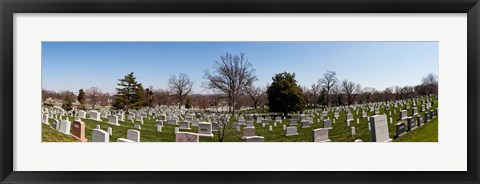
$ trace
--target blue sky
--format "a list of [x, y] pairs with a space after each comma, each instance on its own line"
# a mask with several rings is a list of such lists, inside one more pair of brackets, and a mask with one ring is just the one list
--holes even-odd
[[103, 92], [114, 92], [118, 79], [133, 71], [137, 79], [144, 87], [167, 88], [168, 80], [172, 74], [186, 73], [194, 83], [194, 93], [212, 93], [202, 88], [204, 69], [210, 69], [215, 61], [226, 52], [234, 54], [245, 53], [249, 60], [254, 66], [258, 80], [255, 85], [266, 86], [275, 74], [285, 71], [296, 73], [296, 78], [300, 85], [309, 86], [317, 82], [327, 70], [336, 71], [338, 80], [347, 79], [356, 83], [360, 83], [363, 87], [371, 87], [381, 90], [391, 86], [417, 85], [421, 82], [421, 78], [432, 72], [438, 76], [438, 42], [42, 42], [42, 88], [58, 91], [65, 90], [76, 92], [81, 88], [99, 87]]

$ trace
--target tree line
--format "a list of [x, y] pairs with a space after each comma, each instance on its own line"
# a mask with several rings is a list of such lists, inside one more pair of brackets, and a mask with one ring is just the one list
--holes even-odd
[[65, 91], [58, 93], [42, 89], [42, 100], [48, 105], [47, 99], [59, 99], [63, 101], [62, 108], [68, 110], [72, 108], [72, 103], [76, 100], [79, 104], [78, 108], [85, 109], [87, 104], [93, 109], [99, 106], [111, 105], [112, 109], [138, 109], [144, 107], [152, 107], [160, 105], [176, 105], [179, 109], [182, 105], [188, 108], [194, 107], [204, 109], [212, 107], [229, 106], [229, 112], [233, 114], [242, 106], [248, 106], [255, 109], [267, 106], [270, 112], [286, 113], [305, 110], [303, 109], [329, 106], [348, 105], [410, 98], [422, 95], [438, 93], [438, 77], [431, 73], [421, 79], [421, 84], [413, 86], [407, 86], [401, 87], [397, 86], [389, 87], [383, 90], [379, 90], [369, 87], [362, 88], [361, 84], [346, 79], [341, 81], [336, 76], [336, 71], [326, 71], [316, 83], [308, 86], [300, 86], [295, 79], [295, 73], [281, 72], [272, 77], [272, 82], [263, 87], [252, 85], [257, 79], [253, 65], [243, 53], [236, 55], [226, 53], [220, 56], [219, 60], [215, 60], [211, 68], [204, 71], [202, 87], [215, 93], [212, 94], [196, 94], [192, 93], [193, 82], [186, 73], [175, 74], [170, 76], [167, 89], [155, 89], [151, 86], [147, 88], [137, 81], [133, 72], [126, 75], [118, 81], [115, 94], [104, 93], [97, 87], [93, 87], [86, 90], [80, 89], [76, 96], [73, 92]]
[[416, 97], [431, 94], [438, 94], [438, 78], [435, 74], [431, 73], [421, 79], [421, 84], [413, 86], [409, 86], [399, 87], [401, 86], [388, 87], [383, 90], [377, 90], [370, 87], [362, 88], [360, 84], [347, 80], [340, 81], [336, 76], [336, 72], [332, 71], [328, 71], [318, 80], [317, 84], [313, 84], [309, 87], [298, 85], [295, 79], [295, 73], [291, 73], [285, 72], [277, 74], [273, 77], [271, 85], [267, 87], [268, 103], [271, 112], [278, 112], [286, 114], [291, 112], [302, 111], [307, 108], [327, 107], [345, 105], [360, 104], [385, 101], [398, 100]]

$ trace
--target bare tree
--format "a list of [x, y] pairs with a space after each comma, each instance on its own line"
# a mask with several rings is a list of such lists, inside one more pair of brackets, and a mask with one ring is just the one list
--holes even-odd
[[331, 95], [330, 93], [331, 98], [332, 106], [337, 106], [341, 104], [341, 100], [343, 96], [342, 96], [341, 92], [342, 94], [341, 87], [338, 85], [334, 85], [331, 90]]
[[399, 86], [394, 86], [394, 93], [396, 94], [400, 94], [402, 90], [403, 89]]
[[372, 99], [371, 98], [372, 96], [376, 91], [377, 90], [371, 87], [365, 87], [362, 92], [362, 95], [365, 101], [365, 103], [371, 102]]
[[62, 99], [63, 99], [63, 98], [61, 94], [56, 92], [52, 90], [42, 89], [42, 99], [44, 102], [48, 100], [49, 101], [57, 100]]
[[253, 82], [257, 80], [257, 77], [255, 76], [253, 66], [248, 60], [242, 52], [240, 56], [227, 53], [221, 56], [219, 61], [215, 61], [214, 66], [213, 64], [214, 73], [210, 73], [207, 68], [205, 71], [205, 76], [203, 77], [207, 80], [204, 84], [205, 88], [222, 92], [227, 96], [229, 108], [229, 112], [235, 115], [235, 109], [237, 97], [241, 94], [246, 90], [248, 86], [251, 86]]
[[404, 86], [402, 89], [402, 91], [403, 99], [412, 98], [416, 95], [415, 90], [414, 92], [414, 87], [410, 86]]
[[330, 106], [330, 97], [332, 90], [337, 84], [338, 80], [336, 77], [336, 72], [332, 71], [327, 71], [324, 75], [324, 77], [318, 80], [318, 84], [324, 88], [325, 88], [327, 93], [326, 96], [326, 100], [327, 106]]
[[347, 104], [349, 105], [353, 104], [354, 101], [356, 96], [357, 96], [359, 91], [357, 90], [362, 87], [358, 84], [354, 84], [356, 83], [347, 80], [343, 80], [341, 84], [341, 91], [346, 95], [347, 99]]
[[171, 75], [170, 80], [169, 78], [168, 84], [170, 89], [174, 94], [175, 98], [177, 98], [179, 102], [178, 107], [180, 108], [188, 94], [192, 91], [193, 83], [185, 73], [180, 73], [178, 77], [178, 79], [176, 75]]
[[156, 89], [158, 90], [154, 90], [153, 95], [154, 96], [153, 100], [153, 104], [162, 105], [170, 105], [170, 99], [169, 92], [166, 90], [160, 89]]
[[384, 101], [394, 100], [392, 99], [394, 99], [393, 90], [394, 92], [394, 87], [387, 87], [383, 92], [384, 97]]
[[108, 106], [110, 104], [111, 98], [110, 100], [111, 96], [109, 93], [103, 93], [105, 94], [101, 94], [99, 98], [99, 102], [100, 106]]
[[435, 74], [431, 73], [429, 73], [426, 77], [422, 78], [422, 83], [425, 84], [438, 84], [438, 78]]
[[263, 88], [259, 87], [258, 87], [251, 86], [247, 88], [246, 92], [249, 97], [252, 101], [254, 105], [254, 108], [257, 109], [257, 105], [259, 104], [260, 100], [262, 100], [262, 95], [265, 95], [265, 92]]
[[190, 97], [192, 97], [193, 103], [193, 104], [197, 104], [195, 105], [199, 107], [199, 108], [204, 110], [210, 106], [209, 101], [209, 96], [205, 94], [194, 94]]
[[102, 91], [97, 87], [92, 87], [88, 89], [87, 88], [86, 95], [87, 99], [90, 104], [92, 107], [92, 109], [95, 109], [96, 106], [100, 101], [102, 95]]
[[426, 77], [422, 78], [422, 85], [425, 85], [427, 87], [428, 93], [435, 93], [437, 92], [438, 82], [438, 78], [435, 74], [431, 73], [429, 73]]
[[304, 86], [298, 85], [298, 87], [301, 91], [304, 99], [305, 101], [306, 103], [307, 101], [307, 106], [314, 104], [312, 102], [312, 95], [313, 97], [312, 93], [307, 86], [303, 85]]

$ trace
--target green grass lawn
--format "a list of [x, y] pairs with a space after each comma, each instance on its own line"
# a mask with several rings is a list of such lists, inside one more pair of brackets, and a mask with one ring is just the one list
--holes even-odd
[[438, 142], [438, 118], [434, 117], [429, 123], [424, 124], [424, 125], [419, 127], [415, 130], [408, 133], [394, 140], [396, 142]]
[[[314, 116], [314, 122], [310, 128], [301, 129], [301, 122], [297, 122], [298, 136], [286, 136], [282, 126], [284, 124], [289, 125], [289, 120], [283, 120], [282, 124], [278, 123], [276, 127], [273, 127], [273, 131], [269, 131], [268, 126], [262, 127], [260, 123], [254, 123], [256, 135], [265, 137], [265, 142], [312, 142], [312, 130], [318, 128], [323, 128], [323, 121], [317, 122], [319, 116]], [[340, 111], [340, 117], [332, 125], [333, 129], [329, 130], [329, 139], [333, 142], [352, 142], [358, 138], [365, 142], [370, 141], [370, 132], [368, 129], [368, 120], [362, 117], [358, 125], [355, 121], [351, 121], [350, 126], [346, 126], [346, 115], [344, 111]], [[165, 122], [161, 132], [157, 132], [155, 125], [155, 120], [145, 117], [143, 126], [141, 124], [141, 142], [175, 142], [175, 137], [174, 130], [177, 125], [170, 125]], [[433, 142], [438, 141], [438, 119], [434, 118], [424, 125], [413, 131], [407, 133], [398, 139], [394, 140], [400, 142]], [[130, 121], [118, 121], [122, 126], [114, 126], [107, 124], [107, 119], [104, 119], [100, 122], [88, 119], [82, 119], [85, 123], [86, 138], [91, 142], [92, 131], [97, 124], [100, 125], [101, 129], [106, 131], [108, 127], [112, 127], [113, 131], [110, 137], [110, 142], [116, 142], [117, 138], [126, 138], [127, 130], [134, 129], [134, 124]], [[42, 141], [47, 142], [68, 142], [73, 140], [70, 137], [50, 128], [48, 125], [42, 125]], [[232, 128], [232, 124], [237, 120], [232, 119], [223, 142], [246, 142], [240, 138], [243, 132], [239, 132]], [[392, 113], [393, 123], [388, 122], [390, 139], [393, 138], [395, 133], [395, 124], [399, 116], [400, 107], [396, 108], [392, 106], [391, 109], [396, 109], [396, 114]], [[214, 138], [209, 138], [201, 137], [199, 142], [218, 142], [218, 137], [216, 132], [214, 132]], [[197, 127], [191, 127], [191, 130], [179, 130], [198, 133]], [[351, 126], [355, 126], [357, 133], [353, 136], [351, 135]], [[362, 112], [358, 110], [358, 113], [353, 113], [355, 119], [361, 116]], [[332, 111], [327, 115], [332, 119], [334, 114]], [[69, 121], [73, 122], [74, 118], [69, 116]], [[372, 116], [374, 113], [367, 112], [368, 116]], [[435, 109], [437, 105], [436, 102], [431, 109]], [[388, 121], [390, 118], [389, 113], [386, 113]], [[380, 109], [381, 115], [386, 109]], [[273, 126], [273, 120], [268, 123]], [[410, 108], [407, 115], [411, 115]], [[418, 103], [417, 108], [422, 107]], [[421, 111], [420, 115], [424, 115]], [[139, 122], [134, 123], [139, 124]]]
[[68, 135], [66, 135], [62, 133], [61, 132], [51, 128], [50, 127], [49, 125], [42, 124], [42, 142], [76, 142], [76, 139], [75, 139]]

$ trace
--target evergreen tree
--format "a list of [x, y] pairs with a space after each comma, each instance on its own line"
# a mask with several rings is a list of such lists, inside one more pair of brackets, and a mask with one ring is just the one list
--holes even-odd
[[77, 100], [80, 104], [81, 105], [77, 108], [81, 110], [86, 110], [85, 101], [85, 97], [86, 99], [85, 93], [83, 89], [81, 89], [80, 88], [79, 93], [77, 97]]
[[153, 93], [151, 89], [147, 88], [146, 90], [145, 88], [145, 106], [149, 106], [150, 107], [154, 105], [152, 105], [153, 103], [153, 97], [154, 99]]
[[85, 93], [83, 89], [80, 89], [79, 92], [77, 99], [80, 104], [85, 104]]
[[142, 107], [146, 106], [146, 98], [145, 91], [142, 85], [140, 83], [136, 91], [136, 95], [134, 97], [134, 101], [132, 103], [132, 108], [139, 109]]
[[74, 106], [72, 104], [74, 100], [74, 94], [70, 92], [67, 91], [65, 94], [62, 105], [62, 109], [67, 110], [65, 111], [69, 111], [73, 109], [72, 107]]
[[117, 83], [118, 87], [116, 88], [117, 94], [116, 94], [113, 102], [112, 105], [114, 109], [123, 109], [127, 110], [132, 109], [137, 109], [143, 106], [143, 88], [140, 83], [137, 82], [133, 72], [131, 72], [125, 76], [121, 79], [119, 79], [119, 83]]
[[303, 96], [303, 94], [295, 79], [295, 73], [292, 74], [285, 72], [274, 75], [276, 76], [272, 77], [273, 83], [269, 86], [267, 90], [269, 110], [272, 112], [280, 112], [286, 115], [290, 112], [301, 111], [306, 108], [306, 102]]
[[192, 101], [191, 97], [187, 97], [185, 105], [185, 108], [189, 109], [192, 108]]

